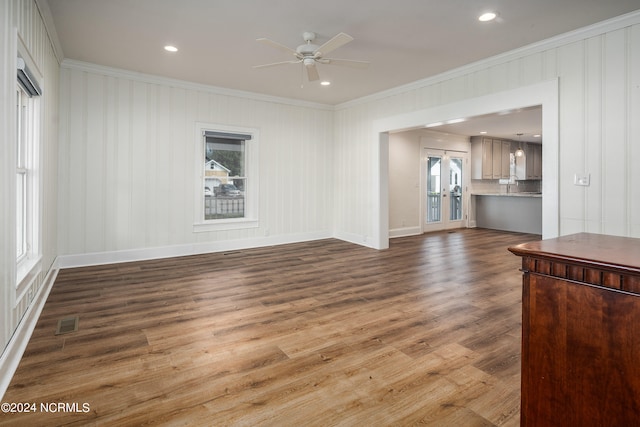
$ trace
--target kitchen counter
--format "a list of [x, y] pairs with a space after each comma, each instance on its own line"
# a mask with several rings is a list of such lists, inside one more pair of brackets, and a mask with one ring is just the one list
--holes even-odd
[[542, 194], [538, 193], [471, 193], [471, 223], [475, 223], [477, 227], [542, 235]]
[[471, 196], [488, 196], [509, 197], [528, 197], [541, 198], [542, 194], [541, 193], [531, 192], [515, 192], [511, 193], [471, 193]]

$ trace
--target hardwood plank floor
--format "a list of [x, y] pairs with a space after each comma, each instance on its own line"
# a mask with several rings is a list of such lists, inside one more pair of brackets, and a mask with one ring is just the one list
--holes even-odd
[[[358, 425], [519, 426], [521, 311], [520, 259], [507, 252], [508, 246], [536, 239], [540, 236], [477, 229], [470, 229], [393, 239], [388, 250], [378, 251], [332, 239], [273, 247], [113, 265], [62, 270], [58, 276], [19, 367], [2, 402], [34, 402], [36, 412], [0, 414], [0, 425], [202, 425], [353, 426]], [[79, 331], [63, 335], [54, 335], [59, 318], [79, 315]], [[40, 404], [56, 402], [77, 404], [77, 411], [43, 412]]]

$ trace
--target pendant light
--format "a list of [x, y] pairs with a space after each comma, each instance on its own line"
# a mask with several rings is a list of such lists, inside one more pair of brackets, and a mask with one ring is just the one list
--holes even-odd
[[517, 133], [518, 139], [519, 147], [515, 152], [515, 156], [518, 157], [523, 157], [524, 155], [525, 154], [523, 149], [522, 148], [521, 135], [522, 137], [523, 133]]

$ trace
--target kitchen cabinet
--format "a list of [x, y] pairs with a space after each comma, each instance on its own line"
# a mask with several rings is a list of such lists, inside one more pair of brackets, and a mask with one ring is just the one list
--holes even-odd
[[640, 426], [640, 338], [640, 239], [584, 233], [527, 243], [508, 248], [511, 252], [522, 258], [523, 286], [522, 297], [521, 416], [521, 426]]
[[482, 158], [482, 168], [480, 172], [480, 178], [485, 179], [493, 179], [493, 139], [483, 139], [481, 144], [482, 152], [481, 156]]
[[492, 139], [492, 167], [491, 172], [492, 170], [491, 179], [500, 179], [502, 175], [502, 158], [501, 154], [502, 150], [502, 141], [498, 139]]
[[492, 175], [493, 179], [508, 179], [510, 176], [510, 143], [509, 141], [493, 139], [493, 166]]
[[495, 138], [477, 137], [471, 137], [472, 179], [500, 179], [504, 178], [508, 179], [510, 176], [510, 141]]
[[517, 179], [522, 180], [542, 180], [542, 147], [540, 144], [526, 143], [522, 146], [525, 153], [524, 157], [515, 157], [516, 164], [515, 171]]
[[538, 144], [532, 144], [533, 148], [532, 147], [533, 161], [533, 178], [538, 180], [542, 179], [542, 146]]

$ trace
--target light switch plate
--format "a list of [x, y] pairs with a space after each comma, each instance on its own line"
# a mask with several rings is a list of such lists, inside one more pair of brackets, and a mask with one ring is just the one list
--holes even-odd
[[590, 184], [590, 174], [575, 174], [574, 177], [574, 185], [581, 186], [589, 186]]

